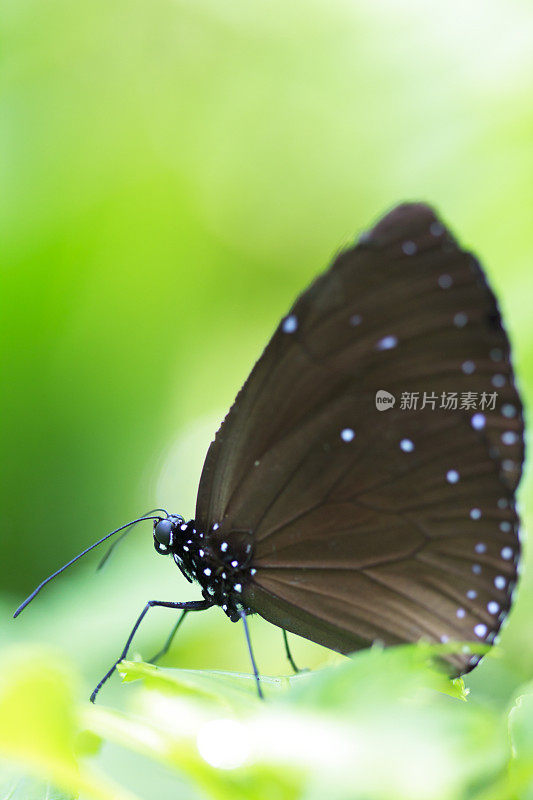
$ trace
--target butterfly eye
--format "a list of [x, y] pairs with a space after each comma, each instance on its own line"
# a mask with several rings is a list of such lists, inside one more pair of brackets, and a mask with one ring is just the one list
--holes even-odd
[[171, 545], [172, 539], [173, 525], [171, 521], [167, 519], [162, 519], [154, 526], [154, 537], [157, 543], [167, 548]]

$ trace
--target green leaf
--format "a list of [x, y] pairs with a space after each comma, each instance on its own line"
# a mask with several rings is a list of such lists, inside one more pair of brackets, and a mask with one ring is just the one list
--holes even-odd
[[439, 657], [464, 645], [432, 645], [422, 642], [417, 644], [384, 649], [378, 646], [356, 653], [348, 660], [334, 667], [314, 671], [312, 681], [294, 683], [289, 700], [294, 703], [304, 702], [319, 707], [353, 712], [363, 706], [373, 708], [381, 706], [387, 702], [393, 702], [404, 696], [415, 696], [424, 691], [435, 691], [462, 700], [466, 700], [468, 692], [462, 679], [450, 680], [445, 668], [438, 661]]
[[[4, 652], [0, 672], [0, 757], [19, 768], [21, 772], [60, 789], [67, 796], [76, 796], [79, 791], [96, 800], [134, 800], [134, 796], [95, 772], [78, 759], [76, 752], [80, 731], [77, 709], [74, 700], [74, 681], [69, 671], [49, 651], [23, 649]], [[5, 791], [18, 791], [16, 784]], [[95, 738], [93, 733], [90, 738], [94, 745]]]
[[0, 768], [0, 800], [76, 800], [77, 794], [65, 793], [57, 789], [47, 781], [41, 781], [37, 779], [22, 775], [14, 775], [12, 769], [4, 769]]
[[[307, 772], [298, 765], [267, 763], [248, 759], [243, 737], [247, 734], [245, 724], [213, 710], [207, 711], [202, 701], [177, 695], [173, 700], [166, 691], [163, 695], [153, 689], [142, 689], [138, 698], [140, 702], [138, 714], [130, 715], [96, 706], [87, 708], [85, 716], [86, 725], [101, 736], [146, 757], [178, 770], [190, 780], [192, 785], [199, 787], [216, 800], [253, 800], [267, 797], [279, 800], [295, 800], [300, 796]], [[217, 723], [223, 724], [216, 730]]]
[[[132, 696], [134, 706], [132, 715], [92, 706], [86, 710], [85, 725], [99, 736], [173, 768], [217, 799], [271, 797], [274, 785], [283, 797], [296, 797], [304, 784], [312, 785], [315, 797], [382, 797], [397, 800], [456, 798], [474, 783], [481, 791], [502, 776], [508, 755], [504, 720], [473, 701], [464, 702], [466, 691], [461, 680], [451, 682], [433, 661], [443, 650], [423, 645], [363, 651], [337, 665], [290, 679], [265, 679], [264, 686], [274, 688], [264, 703], [255, 697], [252, 677], [246, 675], [157, 668], [138, 662], [123, 662], [120, 666], [127, 680], [143, 679]], [[354, 795], [354, 775], [359, 794]]]
[[513, 755], [513, 760], [511, 764], [511, 778], [514, 784], [522, 792], [521, 796], [529, 800], [533, 799], [533, 693], [528, 692], [518, 697], [514, 706], [509, 713], [509, 732]]
[[[117, 668], [125, 682], [143, 679], [147, 686], [155, 686], [161, 689], [171, 690], [176, 693], [235, 707], [245, 707], [259, 701], [254, 675], [248, 674], [208, 670], [193, 670], [173, 668], [162, 668], [145, 662], [133, 661], [122, 661]], [[289, 685], [301, 679], [305, 679], [305, 675], [290, 677], [277, 677], [261, 676], [260, 681], [265, 696], [269, 697], [288, 689]]]

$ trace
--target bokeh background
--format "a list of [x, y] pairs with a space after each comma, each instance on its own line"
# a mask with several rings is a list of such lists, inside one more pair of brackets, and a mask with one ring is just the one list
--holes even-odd
[[[463, 243], [477, 252], [499, 297], [514, 348], [516, 367], [527, 408], [533, 391], [533, 144], [533, 10], [528, 0], [449, 0], [446, 4], [409, 0], [224, 0], [85, 1], [4, 0], [2, 17], [1, 80], [1, 410], [1, 647], [47, 645], [78, 674], [81, 698], [116, 656], [131, 625], [147, 599], [192, 599], [197, 596], [169, 561], [155, 557], [149, 526], [133, 531], [101, 573], [95, 574], [95, 554], [49, 587], [15, 624], [9, 613], [41, 579], [104, 533], [158, 504], [192, 517], [202, 460], [216, 428], [280, 318], [294, 298], [342, 246], [399, 200], [423, 199], [435, 205]], [[467, 680], [473, 695], [502, 710], [533, 673], [533, 585], [526, 552], [522, 584], [497, 657], [485, 660]], [[242, 633], [215, 610], [187, 622], [166, 663], [190, 668], [248, 670]], [[129, 756], [112, 748], [101, 755], [105, 768], [141, 796], [174, 796], [176, 775], [158, 774], [157, 793], [149, 795], [153, 772], [135, 769]], [[255, 652], [264, 673], [286, 673], [280, 632], [254, 619]], [[145, 657], [160, 645], [173, 621], [167, 612], [158, 609], [139, 636], [137, 648]], [[336, 660], [323, 649], [293, 640], [296, 659], [310, 667]], [[106, 702], [120, 704], [124, 691], [114, 681]], [[529, 480], [520, 489], [527, 530]]]

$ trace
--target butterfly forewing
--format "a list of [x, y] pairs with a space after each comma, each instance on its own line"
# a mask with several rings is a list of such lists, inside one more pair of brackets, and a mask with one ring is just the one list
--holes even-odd
[[[508, 342], [495, 299], [475, 258], [461, 250], [428, 206], [411, 204], [397, 207], [305, 291], [284, 319], [242, 389], [209, 450], [200, 483], [196, 521], [214, 543], [225, 540], [239, 549], [247, 536], [254, 574], [244, 582], [243, 602], [271, 622], [342, 652], [349, 652], [377, 641], [392, 644], [420, 639], [492, 642], [510, 605], [519, 554], [518, 524], [513, 497], [523, 460], [523, 427], [521, 405], [514, 383]], [[375, 394], [384, 390], [396, 398], [394, 407], [378, 411]], [[478, 658], [461, 652], [451, 659], [459, 671], [473, 666]]]

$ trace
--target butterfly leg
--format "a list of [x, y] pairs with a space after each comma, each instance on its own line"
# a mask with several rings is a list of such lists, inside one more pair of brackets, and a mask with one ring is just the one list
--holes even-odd
[[175, 635], [188, 613], [188, 609], [184, 609], [172, 629], [165, 643], [161, 649], [153, 656], [149, 658], [149, 662], [154, 664], [167, 653], [171, 645]]
[[283, 638], [284, 642], [286, 655], [289, 662], [294, 672], [298, 674], [301, 670], [297, 666], [295, 663], [290, 650], [287, 633], [284, 628], [282, 630]]
[[242, 609], [239, 609], [239, 613], [243, 622], [247, 644], [248, 649], [251, 661], [257, 688], [258, 694], [260, 699], [265, 699], [261, 688], [259, 674], [256, 664], [252, 649], [250, 636], [245, 613]]
[[176, 609], [180, 609], [184, 611], [198, 611], [207, 609], [213, 605], [209, 602], [204, 600], [202, 601], [193, 601], [181, 603], [177, 602], [153, 601], [149, 601], [144, 608], [134, 625], [123, 649], [119, 657], [97, 685], [90, 696], [90, 701], [94, 704], [96, 696], [104, 684], [111, 676], [114, 672], [116, 667], [122, 660], [126, 658], [131, 643], [142, 621], [151, 607], [164, 607]]

